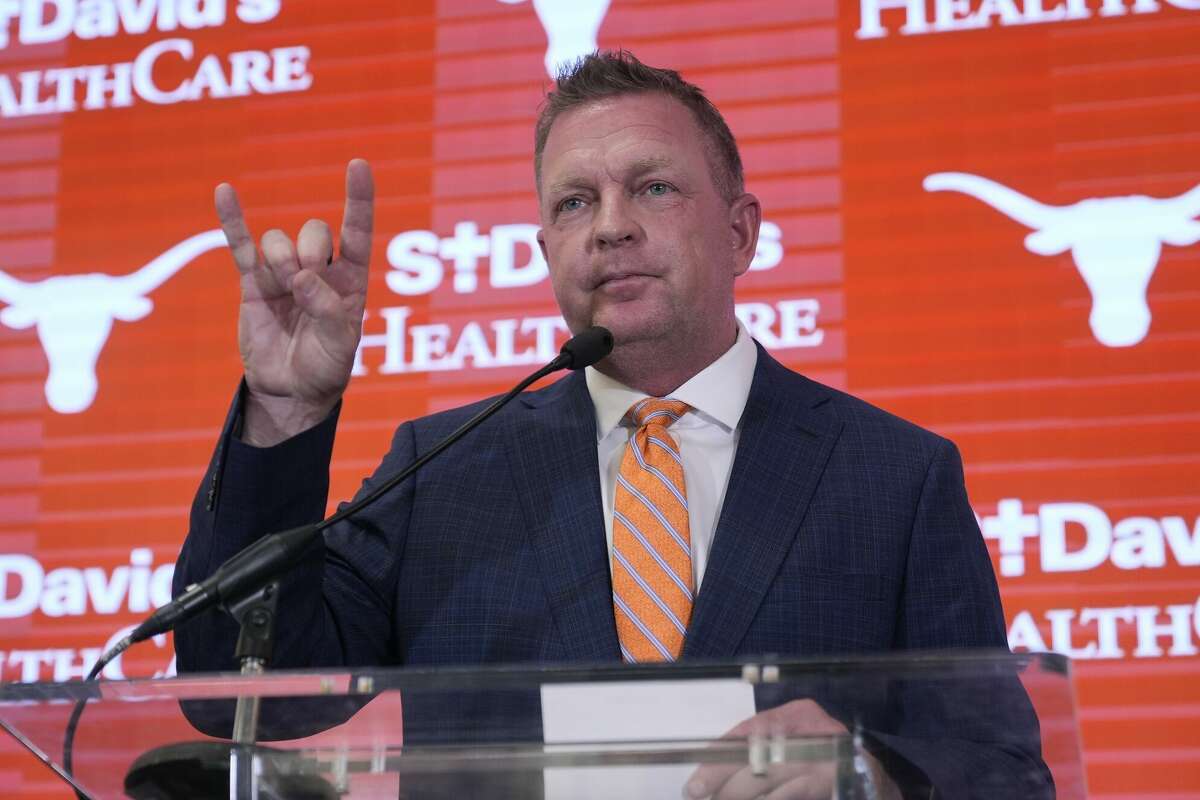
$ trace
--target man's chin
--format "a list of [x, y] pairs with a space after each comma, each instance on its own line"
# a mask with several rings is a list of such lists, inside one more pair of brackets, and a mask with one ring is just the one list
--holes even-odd
[[603, 326], [612, 332], [616, 345], [646, 341], [679, 334], [678, 326], [671, 325], [672, 310], [661, 302], [655, 302], [656, 298], [643, 297], [636, 300], [602, 305], [593, 312], [591, 324]]

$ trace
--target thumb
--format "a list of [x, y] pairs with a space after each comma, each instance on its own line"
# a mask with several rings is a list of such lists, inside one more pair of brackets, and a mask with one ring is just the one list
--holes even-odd
[[[305, 269], [298, 272], [293, 280], [293, 299], [301, 311], [309, 316], [315, 324], [313, 331], [327, 354], [335, 358], [352, 356], [361, 330], [362, 317], [353, 320], [352, 313], [345, 308], [343, 298], [322, 278], [310, 270]], [[343, 379], [348, 380], [349, 370]]]
[[321, 321], [328, 321], [342, 314], [343, 309], [340, 297], [334, 289], [310, 269], [303, 269], [296, 273], [292, 282], [292, 290], [294, 301], [304, 312]]

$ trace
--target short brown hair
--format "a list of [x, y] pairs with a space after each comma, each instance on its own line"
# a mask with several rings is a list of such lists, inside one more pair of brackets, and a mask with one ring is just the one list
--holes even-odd
[[706, 140], [710, 166], [716, 189], [730, 203], [744, 192], [743, 169], [735, 138], [720, 113], [700, 88], [684, 80], [677, 71], [646, 66], [626, 50], [594, 52], [566, 65], [559, 71], [556, 87], [546, 95], [535, 129], [535, 174], [540, 194], [542, 155], [552, 126], [558, 116], [568, 110], [602, 99], [630, 94], [657, 92], [673, 97], [688, 108]]

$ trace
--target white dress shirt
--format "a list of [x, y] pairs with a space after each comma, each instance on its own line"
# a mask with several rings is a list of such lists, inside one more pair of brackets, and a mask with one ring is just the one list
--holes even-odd
[[[727, 488], [740, 432], [740, 426], [757, 360], [757, 350], [750, 336], [739, 322], [736, 341], [723, 355], [668, 396], [688, 404], [693, 409], [669, 427], [669, 432], [679, 445], [684, 469], [695, 588], [699, 589]], [[626, 416], [630, 406], [648, 396], [588, 367], [585, 371], [585, 379], [597, 416], [598, 458], [607, 542], [612, 557], [614, 489], [622, 458], [636, 430]]]

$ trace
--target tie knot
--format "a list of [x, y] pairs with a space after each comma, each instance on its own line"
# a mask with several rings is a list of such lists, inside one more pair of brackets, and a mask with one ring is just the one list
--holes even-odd
[[681, 401], [657, 398], [646, 398], [633, 405], [627, 414], [638, 428], [651, 424], [657, 424], [667, 428], [692, 408], [688, 404]]

